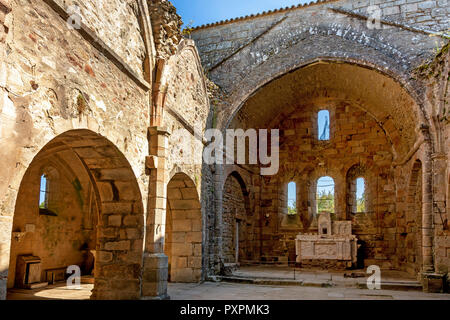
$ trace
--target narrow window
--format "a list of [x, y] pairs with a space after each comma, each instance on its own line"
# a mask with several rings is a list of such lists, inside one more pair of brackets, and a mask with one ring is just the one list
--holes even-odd
[[294, 182], [290, 182], [288, 185], [288, 194], [287, 205], [288, 213], [289, 215], [293, 215], [297, 214], [296, 197], [296, 183]]
[[319, 140], [325, 141], [330, 139], [330, 118], [329, 111], [327, 110], [322, 110], [318, 112], [318, 134]]
[[329, 177], [330, 176], [326, 176], [318, 179], [317, 184], [316, 200], [317, 208], [317, 213], [326, 212], [334, 213], [335, 208], [334, 201], [335, 196], [334, 193], [334, 186], [335, 186], [333, 178]]
[[[39, 214], [42, 215], [53, 216], [57, 216], [57, 215], [54, 211], [49, 209], [50, 205], [49, 206], [50, 193], [50, 185], [53, 181], [50, 179], [48, 174], [43, 174], [40, 178], [39, 200]], [[54, 187], [53, 185], [51, 188], [53, 189]]]
[[49, 194], [48, 190], [49, 182], [47, 177], [44, 173], [41, 177], [40, 182], [40, 189], [39, 204], [39, 208], [42, 209], [48, 209], [48, 198]]
[[355, 192], [357, 211], [358, 213], [362, 213], [366, 211], [365, 190], [365, 182], [364, 178], [357, 178], [356, 181], [356, 194]]

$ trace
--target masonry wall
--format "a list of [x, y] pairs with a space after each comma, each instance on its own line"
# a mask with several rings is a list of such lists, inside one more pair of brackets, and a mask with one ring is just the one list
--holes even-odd
[[[140, 206], [137, 199], [135, 210], [142, 214], [136, 221], [138, 237], [142, 236], [143, 208], [148, 191], [144, 160], [148, 153], [147, 130], [149, 122], [149, 94], [141, 84], [118, 68], [116, 64], [82, 37], [76, 30], [69, 30], [66, 22], [49, 6], [43, 1], [18, 1], [10, 1], [11, 11], [3, 20], [8, 27], [8, 34], [2, 27], [1, 60], [0, 77], [1, 81], [0, 118], [1, 135], [0, 154], [2, 161], [0, 191], [3, 195], [0, 200], [1, 297], [5, 297], [6, 277], [8, 272], [10, 244], [13, 219], [19, 187], [25, 172], [32, 160], [45, 144], [61, 134], [74, 129], [86, 129], [93, 133], [98, 133], [118, 148], [113, 152], [109, 148], [109, 162], [103, 159], [91, 149], [81, 156], [94, 157], [88, 165], [99, 169], [121, 167], [123, 172], [127, 170], [115, 156], [118, 152], [126, 157], [132, 169], [131, 178], [138, 182], [138, 191], [144, 199]], [[124, 260], [117, 245], [129, 245], [140, 242], [142, 247], [142, 239], [126, 239], [130, 242], [112, 243], [105, 249], [104, 265]], [[110, 204], [108, 211], [105, 207], [103, 212], [117, 213], [118, 211], [131, 213], [131, 204]], [[140, 65], [138, 50], [129, 52], [130, 64]], [[117, 227], [117, 219], [112, 222], [107, 219], [102, 222], [115, 224], [110, 231]], [[103, 195], [109, 191], [107, 185], [99, 193]], [[84, 137], [88, 146], [94, 137]], [[122, 291], [114, 298], [131, 293]], [[105, 20], [97, 11], [98, 21]], [[103, 281], [101, 290], [109, 285]], [[140, 289], [130, 285], [130, 290]], [[118, 230], [114, 237], [120, 238]], [[136, 276], [132, 271], [126, 275]], [[120, 227], [126, 228], [120, 220]], [[128, 267], [134, 263], [130, 259]], [[142, 74], [142, 65], [138, 71]], [[111, 29], [105, 24], [105, 29]], [[138, 243], [134, 248], [140, 248]], [[138, 259], [136, 265], [142, 262]]]
[[198, 194], [194, 184], [185, 174], [179, 173], [171, 179], [168, 185], [166, 226], [165, 253], [168, 257], [169, 265], [169, 282], [189, 282], [193, 283], [198, 282], [202, 279], [203, 252], [202, 247], [203, 233], [201, 207]]
[[[8, 35], [11, 20], [7, 16], [11, 10], [9, 1], [0, 1], [0, 56], [2, 76], [0, 79], [0, 94], [1, 120], [2, 124], [0, 127], [2, 138], [5, 130], [5, 119], [7, 119], [9, 123], [9, 128], [11, 128], [13, 124], [14, 118], [12, 118], [14, 111], [12, 103], [5, 104], [5, 102], [7, 96], [7, 92], [5, 86], [5, 67], [4, 60], [6, 56], [6, 38]], [[9, 257], [6, 253], [9, 249], [10, 230], [9, 226], [12, 220], [2, 213], [0, 216], [0, 292], [0, 299], [4, 299], [6, 296], [6, 284], [8, 275]], [[5, 191], [5, 186], [2, 186], [2, 190]], [[8, 111], [5, 109], [9, 107]]]

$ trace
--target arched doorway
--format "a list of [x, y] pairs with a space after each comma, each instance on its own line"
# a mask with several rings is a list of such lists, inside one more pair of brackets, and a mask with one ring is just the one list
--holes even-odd
[[200, 282], [202, 275], [202, 222], [201, 207], [197, 190], [193, 181], [185, 173], [176, 173], [170, 181], [167, 187], [167, 208], [164, 253], [168, 256], [169, 270], [168, 278], [169, 282], [183, 282], [191, 283]]
[[254, 244], [256, 240], [256, 236], [253, 231], [253, 225], [249, 215], [249, 204], [248, 193], [246, 189], [245, 183], [241, 176], [235, 171], [230, 174], [225, 182], [223, 190], [223, 259], [224, 263], [238, 263], [254, 259], [256, 253]]
[[[140, 295], [140, 273], [142, 261], [143, 226], [143, 210], [141, 194], [134, 173], [124, 155], [106, 138], [89, 130], [72, 130], [59, 135], [42, 148], [30, 164], [21, 182], [16, 203], [11, 240], [10, 261], [8, 288], [29, 286], [33, 283], [42, 283], [64, 280], [67, 268], [73, 265], [80, 267], [82, 275], [94, 277], [94, 287], [91, 299], [138, 299]], [[31, 259], [39, 264], [22, 268]]]

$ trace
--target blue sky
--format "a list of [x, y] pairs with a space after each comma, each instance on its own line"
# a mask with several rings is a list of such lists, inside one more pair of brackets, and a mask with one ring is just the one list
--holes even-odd
[[192, 26], [199, 26], [205, 24], [247, 15], [294, 5], [308, 3], [311, 1], [297, 0], [229, 0], [225, 1], [211, 0], [170, 0], [177, 9], [177, 13], [182, 17], [184, 23], [188, 24], [193, 21]]

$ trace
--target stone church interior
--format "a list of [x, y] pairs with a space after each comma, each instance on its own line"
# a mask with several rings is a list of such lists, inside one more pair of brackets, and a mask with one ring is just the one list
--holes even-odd
[[[371, 19], [372, 1], [322, 0], [259, 13], [194, 27], [184, 25], [174, 5], [168, 0], [39, 1], [0, 0], [0, 300], [55, 299], [137, 300], [238, 297], [232, 292], [221, 293], [220, 284], [255, 286], [262, 285], [296, 288], [319, 287], [369, 289], [367, 279], [375, 269], [381, 273], [380, 290], [408, 291], [408, 298], [450, 299], [450, 112], [448, 108], [450, 67], [449, 50], [450, 11], [446, 1], [378, 1], [381, 18]], [[265, 157], [276, 156], [276, 174], [262, 174], [271, 164]], [[213, 163], [204, 154], [220, 143], [224, 150], [215, 149]]]

